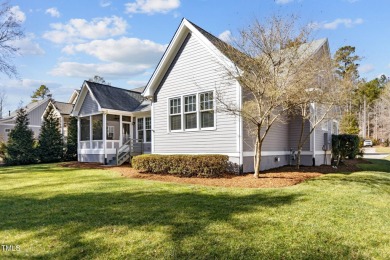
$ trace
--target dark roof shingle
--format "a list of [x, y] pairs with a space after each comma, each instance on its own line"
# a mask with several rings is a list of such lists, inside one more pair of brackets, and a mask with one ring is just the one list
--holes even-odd
[[143, 100], [143, 98], [139, 92], [123, 89], [115, 87], [94, 82], [86, 81], [87, 84], [92, 92], [93, 96], [96, 98], [102, 109], [111, 109], [115, 110], [132, 112], [134, 110], [140, 105]]

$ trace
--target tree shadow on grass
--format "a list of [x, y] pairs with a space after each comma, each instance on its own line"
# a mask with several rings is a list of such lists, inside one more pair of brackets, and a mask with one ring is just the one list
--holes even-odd
[[[272, 227], [273, 223], [269, 223], [265, 218], [263, 223], [252, 223], [237, 225], [240, 221], [235, 219], [235, 215], [244, 213], [249, 215], [295, 203], [301, 195], [289, 193], [285, 195], [279, 192], [269, 192], [242, 196], [224, 193], [220, 194], [204, 194], [200, 192], [172, 192], [164, 190], [159, 191], [109, 192], [92, 192], [81, 194], [63, 194], [43, 199], [20, 196], [1, 196], [0, 201], [0, 231], [5, 232], [33, 232], [26, 242], [21, 238], [11, 242], [18, 244], [50, 237], [55, 241], [61, 241], [63, 245], [52, 248], [48, 245], [39, 244], [46, 249], [38, 253], [28, 252], [33, 258], [53, 259], [104, 258], [101, 254], [118, 254], [119, 249], [115, 248], [115, 242], [110, 247], [110, 240], [117, 236], [106, 230], [112, 227], [124, 228], [129, 232], [138, 231], [142, 233], [141, 237], [128, 242], [137, 244], [134, 248], [121, 252], [121, 258], [175, 258], [185, 259], [196, 258], [200, 259], [221, 258], [259, 258], [281, 257], [283, 252], [272, 247], [263, 249], [246, 241], [231, 242], [239, 239], [222, 230], [230, 228], [235, 236], [242, 236], [242, 239], [250, 239], [242, 234], [251, 233], [256, 225]], [[307, 251], [306, 245], [302, 245], [302, 257], [307, 258], [318, 256], [324, 256], [329, 258], [340, 257], [340, 249], [343, 256], [348, 256], [353, 250], [340, 244], [335, 245], [323, 251]], [[103, 232], [108, 238], [99, 236], [92, 239], [86, 239], [85, 235], [92, 232]], [[152, 238], [156, 232], [163, 232], [163, 238]], [[13, 258], [23, 258], [21, 253], [14, 253]], [[262, 234], [247, 235], [256, 237]], [[288, 249], [289, 245], [282, 245]]]

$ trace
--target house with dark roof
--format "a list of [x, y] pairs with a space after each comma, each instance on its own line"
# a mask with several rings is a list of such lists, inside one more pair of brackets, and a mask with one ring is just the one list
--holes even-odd
[[78, 160], [82, 162], [95, 162], [115, 164], [120, 161], [117, 156], [123, 152], [124, 156], [121, 161], [128, 159], [130, 155], [126, 152], [133, 151], [132, 156], [136, 153], [150, 153], [151, 141], [151, 131], [150, 102], [141, 95], [141, 89], [131, 90], [124, 89], [89, 81], [85, 81], [82, 86], [78, 99], [73, 109], [72, 115], [78, 117]]
[[[56, 101], [50, 96], [42, 100], [30, 103], [23, 107], [26, 111], [29, 122], [28, 126], [34, 133], [34, 138], [38, 138], [40, 131], [44, 115], [47, 110], [48, 106], [53, 105], [55, 109], [56, 114], [60, 120], [61, 126], [61, 132], [66, 138], [67, 134], [67, 126], [69, 119], [69, 117], [73, 109], [74, 103], [76, 102], [78, 95], [78, 91], [75, 90], [72, 94], [70, 99], [69, 99], [68, 103]], [[0, 119], [0, 142], [7, 142], [9, 132], [14, 128], [17, 115], [19, 109], [12, 112], [9, 112], [8, 116]]]
[[[226, 78], [226, 67], [234, 66], [232, 60], [237, 60], [243, 54], [237, 50], [226, 54], [221, 46], [227, 44], [193, 23], [183, 19], [142, 94], [86, 81], [81, 90], [80, 96], [73, 113], [79, 117], [79, 160], [104, 162], [121, 153], [121, 147], [126, 146], [126, 139], [135, 139], [146, 147], [143, 152], [158, 154], [221, 154], [228, 155], [231, 162], [239, 164], [244, 172], [250, 172], [254, 170], [253, 160], [255, 140], [248, 130], [240, 116], [233, 116], [217, 110], [216, 86], [224, 86], [223, 98], [235, 104], [240, 108], [245, 101], [243, 90], [238, 81]], [[262, 170], [288, 165], [293, 157], [290, 148], [295, 148], [300, 134], [300, 121], [295, 119], [287, 119], [287, 123], [277, 123], [272, 127], [263, 144], [262, 155]], [[314, 160], [317, 165], [330, 161], [326, 152], [322, 149], [334, 129], [327, 121], [321, 128], [315, 130], [303, 148], [302, 163], [310, 166]], [[329, 52], [328, 41], [324, 39], [310, 43], [312, 52], [325, 51]]]

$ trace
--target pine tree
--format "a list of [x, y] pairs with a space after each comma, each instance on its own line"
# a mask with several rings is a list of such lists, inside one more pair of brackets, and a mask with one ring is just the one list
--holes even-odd
[[77, 160], [77, 140], [78, 142], [77, 133], [77, 118], [75, 117], [70, 117], [68, 127], [68, 134], [66, 148], [66, 160], [70, 161]]
[[60, 161], [63, 157], [63, 139], [60, 130], [60, 125], [58, 117], [56, 117], [54, 113], [54, 109], [52, 105], [49, 105], [47, 113], [44, 114], [44, 118], [39, 136], [38, 155], [41, 162], [56, 162]]
[[15, 127], [10, 132], [8, 141], [6, 146], [5, 159], [5, 163], [9, 165], [18, 165], [36, 163], [36, 157], [34, 145], [34, 140], [33, 136], [34, 134], [32, 130], [28, 128], [29, 122], [26, 111], [22, 108], [18, 111], [17, 115]]

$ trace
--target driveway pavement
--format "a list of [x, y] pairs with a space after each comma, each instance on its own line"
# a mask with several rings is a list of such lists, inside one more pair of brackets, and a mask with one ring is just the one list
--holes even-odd
[[364, 152], [364, 158], [373, 159], [382, 159], [390, 155], [390, 154], [386, 153], [377, 153], [375, 148], [368, 147], [364, 147], [366, 148], [363, 148]]

